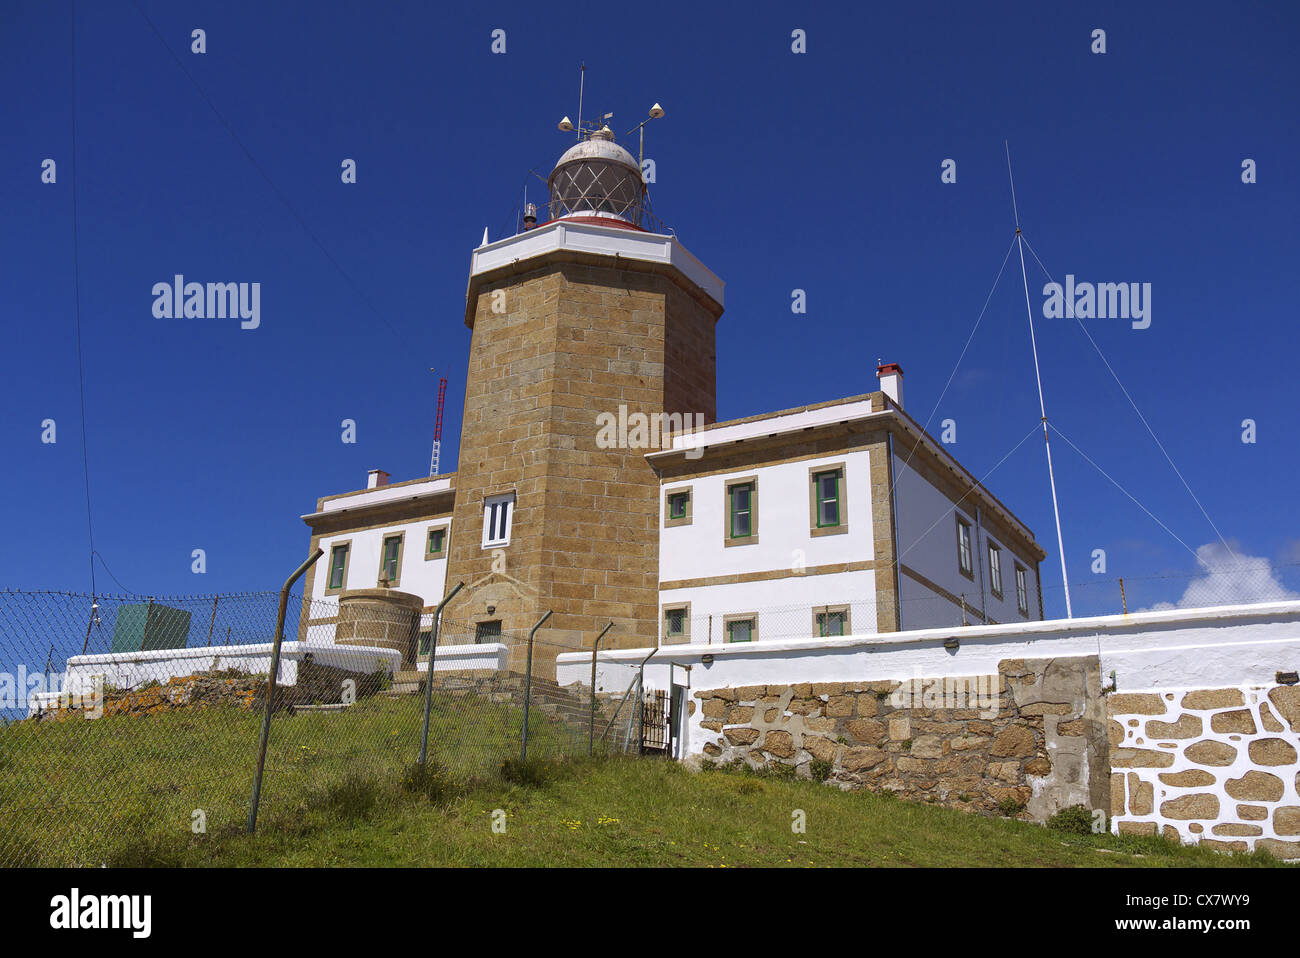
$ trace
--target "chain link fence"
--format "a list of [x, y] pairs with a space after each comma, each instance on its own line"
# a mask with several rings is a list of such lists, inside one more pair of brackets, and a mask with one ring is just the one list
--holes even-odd
[[[279, 593], [152, 598], [0, 591], [0, 867], [157, 863], [179, 844], [201, 845], [201, 835], [245, 830], [267, 696]], [[631, 707], [619, 708], [622, 695], [593, 696], [586, 686], [563, 687], [537, 673], [530, 680], [505, 668], [504, 648], [527, 643], [527, 635], [504, 634], [476, 644], [473, 624], [442, 621], [428, 712], [428, 763], [417, 766], [425, 721], [429, 613], [333, 602], [290, 600], [274, 696], [258, 818], [258, 831], [291, 830], [322, 802], [347, 800], [348, 791], [379, 782], [414, 791], [498, 780], [524, 758], [543, 760], [627, 751], [632, 745]]]

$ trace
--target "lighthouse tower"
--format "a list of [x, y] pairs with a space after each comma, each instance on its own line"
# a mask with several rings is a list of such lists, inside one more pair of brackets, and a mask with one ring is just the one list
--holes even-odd
[[[723, 283], [650, 215], [640, 166], [606, 128], [579, 133], [579, 141], [561, 156], [548, 180], [550, 199], [545, 223], [529, 209], [522, 233], [482, 245], [472, 252], [465, 322], [472, 332], [447, 574], [447, 584], [467, 583], [445, 611], [445, 619], [473, 625], [480, 639], [525, 634], [548, 610], [554, 614], [536, 635], [534, 670], [551, 675], [556, 653], [587, 648], [611, 620], [610, 646], [643, 647], [657, 643], [659, 481], [644, 457], [654, 449], [614, 447], [598, 438], [600, 414], [701, 414], [708, 423], [716, 419], [715, 325], [723, 310]], [[514, 643], [509, 667], [521, 670], [527, 650]]]

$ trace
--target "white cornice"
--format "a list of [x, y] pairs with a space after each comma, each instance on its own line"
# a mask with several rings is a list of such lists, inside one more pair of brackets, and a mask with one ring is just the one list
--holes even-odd
[[673, 236], [642, 232], [638, 230], [565, 220], [559, 220], [481, 247], [472, 252], [470, 278], [558, 251], [602, 255], [671, 266], [692, 282], [720, 306], [724, 305], [724, 282], [705, 266]]

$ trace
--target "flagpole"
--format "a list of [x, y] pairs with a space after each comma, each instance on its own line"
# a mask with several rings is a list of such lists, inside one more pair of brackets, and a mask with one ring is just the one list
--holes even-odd
[[1058, 547], [1066, 608], [1066, 619], [1072, 618], [1072, 607], [1056, 486], [1050, 446], [1050, 440], [1036, 342], [1023, 250], [1023, 240], [1016, 204], [1008, 142], [1006, 146], [1008, 168], [1016, 226], [1016, 236], [1022, 276], [1040, 408], [1040, 418], [1042, 423]]

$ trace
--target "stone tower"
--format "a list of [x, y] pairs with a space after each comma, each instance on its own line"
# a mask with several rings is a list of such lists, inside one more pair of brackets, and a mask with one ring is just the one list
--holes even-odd
[[447, 575], [448, 591], [462, 580], [466, 586], [446, 608], [445, 621], [475, 627], [484, 639], [499, 626], [511, 647], [510, 668], [521, 671], [526, 656], [521, 640], [546, 610], [555, 613], [536, 636], [534, 671], [552, 676], [557, 653], [588, 648], [605, 624], [615, 623], [604, 647], [655, 645], [658, 637], [659, 481], [643, 457], [649, 448], [629, 448], [600, 438], [600, 414], [697, 415], [715, 421], [715, 326], [723, 308], [722, 283], [672, 236], [647, 229], [645, 188], [637, 161], [604, 130], [591, 131], [562, 156], [550, 178], [550, 220], [511, 236], [473, 251], [465, 321], [472, 333]]

